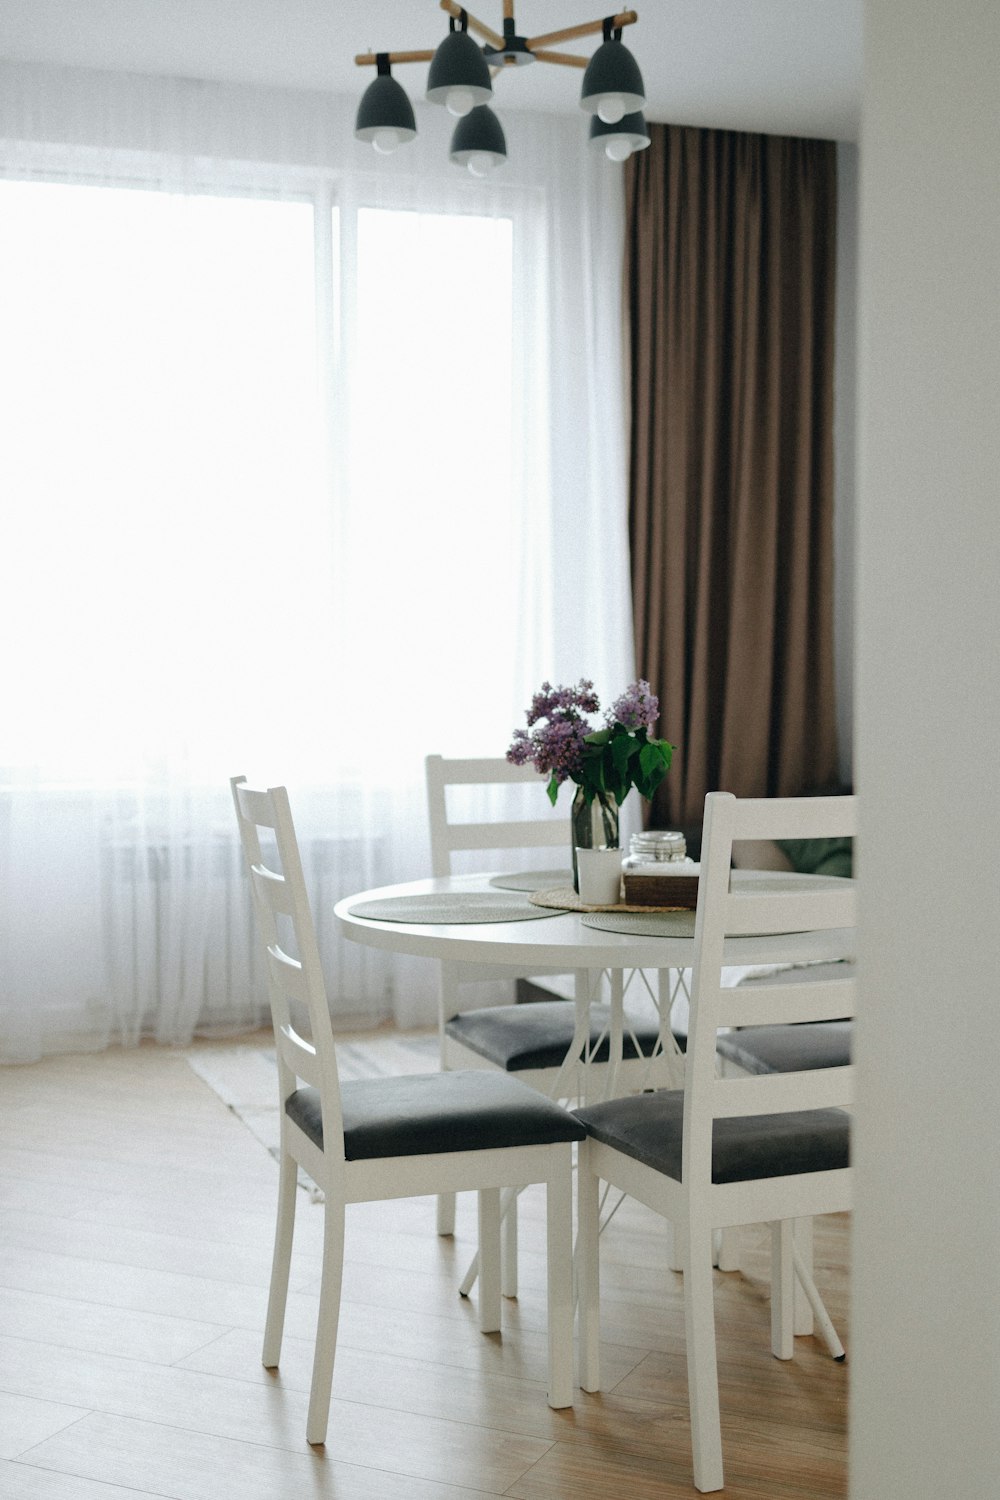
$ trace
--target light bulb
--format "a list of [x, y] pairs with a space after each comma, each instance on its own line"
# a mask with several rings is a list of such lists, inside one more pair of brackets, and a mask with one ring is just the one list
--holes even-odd
[[631, 145], [626, 136], [614, 136], [607, 140], [604, 147], [607, 158], [614, 162], [621, 162], [625, 160], [631, 155], [632, 149]]
[[619, 123], [626, 113], [625, 103], [621, 96], [616, 94], [610, 94], [602, 97], [599, 103], [597, 113], [602, 122], [609, 124]]
[[468, 170], [473, 176], [481, 178], [488, 176], [492, 171], [496, 163], [492, 153], [479, 151], [472, 153], [468, 160]]
[[461, 87], [454, 87], [447, 93], [446, 108], [448, 113], [456, 117], [463, 117], [471, 111], [475, 102], [473, 94], [469, 89]]
[[377, 130], [372, 138], [372, 145], [377, 153], [385, 155], [391, 154], [397, 149], [401, 142], [399, 131], [389, 127], [384, 127]]

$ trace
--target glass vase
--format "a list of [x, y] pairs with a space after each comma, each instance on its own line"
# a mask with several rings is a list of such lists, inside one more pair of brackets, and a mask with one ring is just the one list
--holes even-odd
[[577, 787], [571, 809], [571, 841], [573, 885], [575, 891], [579, 891], [577, 848], [619, 848], [619, 807], [616, 799], [612, 793], [595, 793], [588, 805], [583, 787]]

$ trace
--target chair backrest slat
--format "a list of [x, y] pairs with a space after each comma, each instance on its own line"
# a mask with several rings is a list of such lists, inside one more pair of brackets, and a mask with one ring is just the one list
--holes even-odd
[[[857, 813], [856, 798], [852, 796], [827, 796], [771, 799], [767, 798], [734, 799], [732, 841], [755, 839], [775, 840], [802, 839], [817, 837], [852, 837], [857, 832]], [[821, 836], [813, 831], [820, 826], [825, 830]], [[731, 795], [723, 793], [710, 793], [711, 797]]]
[[722, 971], [727, 937], [753, 938], [753, 964], [781, 963], [783, 935], [817, 933], [823, 958], [854, 956], [857, 899], [853, 880], [843, 879], [808, 880], [792, 875], [732, 876], [732, 843], [748, 839], [804, 839], [853, 836], [857, 827], [855, 797], [738, 800], [728, 793], [711, 793], [706, 797], [691, 995], [691, 1015], [685, 1067], [684, 1179], [710, 1181], [714, 1119], [849, 1106], [852, 1097], [853, 1071], [849, 1066], [741, 1077], [717, 1077], [716, 1048], [719, 1028], [837, 1020], [855, 1015], [855, 966], [846, 966], [843, 976], [829, 977], [829, 963], [812, 979], [807, 963], [792, 983], [755, 979], [752, 985], [723, 988]]
[[[321, 1099], [325, 1151], [330, 1157], [343, 1156], [343, 1126], [335, 1046], [326, 991], [305, 880], [286, 788], [275, 787], [264, 790], [248, 788], [243, 778], [232, 778], [231, 787], [252, 894], [256, 929], [264, 954], [279, 1067], [279, 1087], [283, 1103], [301, 1078], [319, 1090]], [[259, 828], [273, 832], [277, 861], [269, 863], [261, 849]], [[307, 1015], [310, 1039], [302, 1038], [292, 1008], [292, 1001]], [[295, 953], [290, 952], [278, 919], [290, 926]]]
[[715, 1118], [746, 1116], [846, 1106], [851, 1102], [853, 1083], [853, 1067], [843, 1066], [714, 1080], [712, 1113]]
[[276, 815], [270, 792], [250, 788], [241, 782], [238, 797], [238, 810], [242, 817], [255, 827], [274, 828]]
[[565, 826], [548, 821], [540, 822], [517, 822], [492, 824], [484, 823], [450, 824], [448, 840], [449, 851], [512, 848], [561, 847], [567, 844], [567, 830]]
[[848, 974], [843, 979], [805, 980], [800, 984], [768, 984], [759, 982], [721, 989], [717, 1005], [717, 1018], [720, 1026], [741, 1027], [762, 1024], [791, 1024], [812, 1021], [851, 1019], [854, 1014], [856, 986], [852, 975]]
[[439, 755], [428, 755], [425, 762], [431, 849], [432, 872], [437, 878], [452, 873], [451, 854], [457, 851], [564, 847], [568, 846], [568, 831], [565, 819], [552, 816], [533, 819], [506, 819], [495, 822], [456, 822], [449, 817], [447, 791], [449, 787], [476, 787], [532, 785], [543, 795], [545, 782], [533, 768], [516, 766], [501, 758], [446, 759]]
[[279, 913], [290, 918], [294, 918], [294, 898], [285, 880], [278, 874], [262, 864], [255, 864], [250, 869], [250, 877], [260, 899], [275, 913]]
[[321, 1090], [323, 1084], [322, 1071], [319, 1064], [315, 1048], [295, 1031], [293, 1027], [289, 1026], [276, 1031], [276, 1044], [279, 1057], [296, 1077]]
[[[763, 876], [728, 894], [725, 922], [727, 935], [757, 935], [853, 927], [856, 923], [856, 897], [852, 882], [838, 877], [807, 877], [811, 884], [798, 891], [789, 890], [787, 878], [779, 875]], [[768, 890], [769, 886], [780, 888], [783, 878], [786, 890]], [[758, 892], [754, 886], [765, 887]]]

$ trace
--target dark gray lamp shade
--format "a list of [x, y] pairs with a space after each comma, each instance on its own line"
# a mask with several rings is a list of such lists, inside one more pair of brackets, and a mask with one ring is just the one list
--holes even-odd
[[[428, 101], [449, 106], [453, 112], [464, 116], [472, 107], [488, 103], [492, 96], [492, 83], [489, 69], [481, 50], [466, 30], [452, 29], [437, 48], [429, 68], [426, 96]], [[462, 107], [457, 109], [450, 105], [449, 97], [453, 90], [460, 91]]]
[[[416, 136], [416, 124], [412, 106], [402, 86], [386, 72], [381, 71], [364, 92], [359, 105], [354, 132], [357, 139], [371, 143], [384, 152]], [[394, 141], [389, 135], [394, 132]]]
[[507, 153], [504, 133], [498, 118], [487, 105], [479, 105], [457, 123], [451, 142], [450, 159], [457, 164], [466, 165], [474, 175], [484, 175], [493, 168], [505, 163]]
[[640, 111], [628, 114], [619, 122], [611, 124], [604, 122], [597, 114], [592, 115], [589, 131], [589, 143], [592, 149], [603, 151], [611, 160], [622, 161], [634, 152], [650, 146], [650, 136], [644, 116]]
[[645, 105], [644, 86], [640, 70], [633, 56], [620, 40], [612, 38], [604, 41], [594, 54], [585, 70], [581, 92], [581, 108], [591, 113], [598, 113], [603, 99], [619, 99], [625, 114], [641, 111]]

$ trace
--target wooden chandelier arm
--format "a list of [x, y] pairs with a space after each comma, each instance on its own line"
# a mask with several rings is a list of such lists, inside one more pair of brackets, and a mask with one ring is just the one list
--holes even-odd
[[[568, 41], [603, 32], [604, 18], [532, 38], [526, 39], [526, 46], [537, 56], [537, 47], [545, 48], [551, 43]], [[617, 29], [638, 22], [638, 13], [630, 10], [614, 15], [611, 19], [612, 28]]]
[[572, 54], [552, 51], [545, 49], [537, 49], [533, 46], [529, 48], [535, 59], [544, 63], [557, 64], [585, 69], [588, 64], [588, 58]]
[[[525, 46], [536, 59], [543, 62], [580, 68], [586, 68], [588, 59], [571, 54], [549, 50], [548, 44], [572, 40], [603, 32], [604, 22], [600, 19], [525, 40]], [[496, 49], [502, 51], [505, 45], [504, 38], [466, 11], [468, 28]], [[429, 62], [434, 58], [434, 50], [413, 50], [387, 53], [389, 64]], [[635, 23], [638, 19], [636, 11], [626, 11], [611, 17], [611, 25], [615, 29]], [[440, 8], [457, 20], [461, 15], [463, 8], [456, 0], [440, 0]], [[371, 52], [356, 55], [354, 60], [357, 66], [375, 66], [380, 54]], [[513, 19], [513, 0], [504, 0], [504, 19]]]
[[[408, 51], [392, 52], [385, 54], [390, 65], [417, 62], [430, 62], [434, 56], [434, 50], [419, 50], [417, 51]], [[372, 53], [356, 55], [354, 59], [356, 65], [361, 66], [376, 65], [380, 54]]]
[[[493, 47], [499, 50], [505, 46], [504, 38], [466, 11], [468, 29], [479, 36]], [[440, 8], [455, 19], [459, 18], [464, 7], [452, 0], [440, 0]]]

